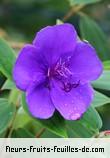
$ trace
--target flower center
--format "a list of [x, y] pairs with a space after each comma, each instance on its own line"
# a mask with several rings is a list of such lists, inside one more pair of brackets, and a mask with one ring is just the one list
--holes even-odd
[[[61, 87], [65, 92], [69, 92], [73, 89], [71, 88], [76, 88], [78, 85], [79, 87], [80, 81], [76, 81], [75, 83], [73, 73], [71, 72], [69, 68], [70, 64], [71, 56], [70, 56], [65, 59], [60, 58], [60, 59], [57, 63], [54, 69], [54, 73], [53, 73], [55, 78], [59, 80], [62, 84], [60, 85], [62, 85]], [[47, 70], [49, 71], [49, 75], [50, 73], [51, 75], [50, 70]]]
[[69, 66], [70, 58], [72, 57], [68, 57], [67, 59], [63, 61], [60, 57], [60, 59], [57, 63], [54, 70], [56, 75], [58, 75], [58, 76], [66, 79], [71, 76], [73, 75], [71, 71], [69, 70]]

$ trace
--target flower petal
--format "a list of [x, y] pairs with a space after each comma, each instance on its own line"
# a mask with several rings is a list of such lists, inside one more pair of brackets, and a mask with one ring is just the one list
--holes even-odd
[[62, 24], [60, 25], [48, 26], [44, 28], [40, 31], [37, 34], [33, 42], [33, 44], [41, 48], [44, 56], [50, 65], [51, 64], [56, 63], [56, 62], [62, 54], [68, 53], [73, 51], [75, 47], [77, 39], [77, 34], [74, 28], [71, 24]]
[[93, 98], [93, 90], [89, 84], [81, 85], [80, 84], [77, 88], [73, 88], [70, 92], [66, 92], [60, 88], [57, 82], [55, 80], [53, 84], [52, 82], [53, 87], [52, 85], [51, 95], [52, 101], [55, 107], [61, 114], [65, 119], [70, 120], [76, 120], [80, 118], [85, 111], [86, 113], [87, 108], [89, 107], [91, 102]]
[[31, 82], [33, 82], [37, 80], [39, 81], [43, 79], [44, 78], [43, 73], [44, 69], [39, 60], [40, 60], [39, 56], [37, 54], [37, 48], [35, 46], [27, 44], [27, 46], [26, 44], [22, 50], [21, 50], [20, 54], [17, 59], [13, 70], [13, 78], [18, 88], [25, 91]]
[[95, 50], [89, 43], [85, 42], [78, 42], [74, 53], [73, 56], [71, 63], [71, 68], [70, 68], [71, 70], [74, 74], [74, 78], [78, 78], [82, 83], [87, 83], [89, 81], [97, 79], [101, 74], [103, 69], [102, 63], [101, 62], [97, 55]]
[[35, 117], [38, 118], [42, 119], [46, 119], [50, 118], [53, 114], [55, 110], [55, 108], [51, 100], [50, 96], [49, 91], [48, 89], [43, 86], [45, 85], [40, 85], [37, 87], [33, 87], [29, 88], [26, 94], [27, 94], [27, 97], [26, 98], [30, 113]]

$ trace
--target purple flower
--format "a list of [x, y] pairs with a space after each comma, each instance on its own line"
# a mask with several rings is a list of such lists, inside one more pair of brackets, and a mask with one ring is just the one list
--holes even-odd
[[28, 108], [32, 116], [42, 119], [46, 119], [51, 117], [56, 109], [65, 119], [70, 120], [75, 120], [80, 118], [90, 105], [93, 98], [93, 90], [90, 84], [90, 81], [97, 79], [100, 75], [102, 71], [102, 66], [101, 62], [97, 56], [95, 50], [89, 43], [78, 40], [76, 32], [74, 28], [71, 24], [60, 24], [62, 25], [48, 26], [39, 31], [34, 39], [33, 44], [29, 44], [25, 45], [23, 49], [21, 50], [14, 67], [13, 76], [15, 82], [18, 88], [26, 92], [26, 99], [28, 106]]

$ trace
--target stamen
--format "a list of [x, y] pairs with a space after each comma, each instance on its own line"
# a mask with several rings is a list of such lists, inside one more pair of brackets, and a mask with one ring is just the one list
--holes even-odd
[[80, 82], [80, 80], [76, 83], [72, 84], [68, 82], [68, 83], [61, 82], [63, 83], [63, 88], [62, 88], [65, 92], [69, 92], [73, 89], [71, 88], [77, 88], [79, 86]]
[[80, 79], [77, 83], [73, 84], [72, 85], [73, 88], [77, 88], [79, 86], [80, 82]]
[[57, 79], [62, 83], [63, 87], [61, 87], [65, 92], [69, 92], [73, 89], [71, 88], [77, 88], [79, 86], [80, 82], [79, 80], [77, 83], [72, 83], [73, 73], [70, 71], [69, 66], [71, 57], [69, 55], [69, 57], [64, 60], [63, 58], [63, 60], [60, 58], [56, 65], [54, 69], [54, 74]]
[[65, 69], [69, 74], [73, 75], [73, 74], [69, 69], [65, 67]]
[[55, 74], [58, 75], [62, 76], [63, 77], [68, 78], [71, 74], [72, 76], [72, 72], [68, 69], [69, 64], [68, 64], [70, 60], [71, 57], [69, 57], [65, 60], [63, 62], [61, 58], [60, 58], [58, 63], [57, 61], [57, 63], [54, 70], [55, 70]]
[[72, 88], [72, 85], [69, 83], [65, 84], [64, 82], [63, 85], [64, 86], [63, 89], [65, 92], [70, 92]]
[[67, 78], [68, 76], [62, 71], [58, 70], [58, 72], [57, 70], [58, 74], [62, 76], [63, 77]]
[[47, 76], [49, 77], [50, 75], [50, 68], [48, 68]]

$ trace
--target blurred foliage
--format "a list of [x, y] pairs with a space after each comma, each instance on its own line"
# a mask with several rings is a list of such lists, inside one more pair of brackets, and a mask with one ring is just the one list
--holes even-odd
[[[0, 39], [0, 120], [3, 120], [0, 123], [0, 137], [38, 137], [76, 137], [91, 137], [101, 131], [110, 129], [110, 0], [45, 0], [0, 0], [0, 37], [4, 38], [5, 40]], [[26, 103], [22, 101], [20, 92], [17, 91], [15, 86], [12, 80], [12, 69], [15, 57], [20, 49], [26, 43], [31, 41], [34, 37], [36, 32], [42, 28], [48, 25], [54, 25], [56, 22], [57, 19], [57, 23], [62, 23], [62, 21], [68, 22], [73, 24], [78, 32], [79, 37], [82, 39], [88, 40], [96, 49], [99, 56], [102, 59], [104, 67], [104, 71], [101, 77], [96, 81], [92, 83], [93, 87], [96, 89], [95, 96], [93, 101], [92, 106], [85, 114], [81, 120], [75, 121], [66, 121], [57, 114], [49, 120], [40, 120], [34, 119], [28, 114], [24, 111], [21, 105], [22, 105], [26, 111]], [[14, 51], [11, 49], [14, 48]], [[83, 129], [82, 131], [79, 129]]]
[[[37, 31], [41, 28], [47, 25], [50, 25], [55, 24], [56, 19], [59, 18], [63, 18], [63, 17], [69, 10], [69, 4], [68, 0], [58, 0], [11, 0], [1, 0], [0, 5], [0, 27], [4, 29], [9, 33], [10, 33], [12, 37], [17, 39], [22, 38], [26, 39], [31, 40], [35, 33]], [[84, 12], [88, 14], [97, 20], [97, 21], [106, 32], [110, 34], [110, 20], [109, 22], [110, 17], [110, 13], [109, 0], [104, 0], [100, 3], [98, 3], [86, 6], [84, 9]], [[72, 23], [78, 23], [75, 21], [79, 20], [75, 17], [78, 15], [74, 15], [76, 16], [70, 18], [69, 21], [72, 21]]]

